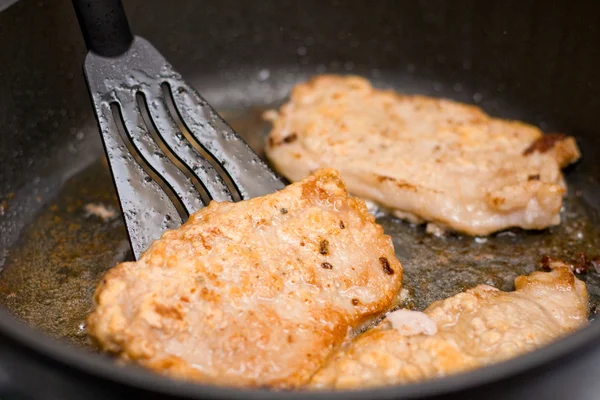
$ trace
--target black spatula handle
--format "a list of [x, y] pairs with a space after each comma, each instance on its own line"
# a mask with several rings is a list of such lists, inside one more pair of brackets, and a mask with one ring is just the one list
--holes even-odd
[[133, 40], [133, 36], [130, 29], [122, 2], [119, 0], [72, 0], [87, 48], [97, 54], [106, 57], [113, 57], [118, 56], [125, 52], [130, 46]]

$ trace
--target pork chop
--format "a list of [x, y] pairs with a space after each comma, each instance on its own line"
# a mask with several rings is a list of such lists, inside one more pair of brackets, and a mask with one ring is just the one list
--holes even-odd
[[106, 274], [95, 294], [96, 307], [88, 320], [88, 332], [102, 348], [169, 376], [226, 385], [292, 388], [304, 385], [348, 333], [394, 305], [402, 281], [402, 266], [395, 256], [392, 242], [368, 212], [363, 201], [349, 196], [337, 173], [332, 170], [320, 170], [313, 175], [274, 194], [237, 203], [213, 203], [196, 213], [179, 229], [167, 232], [146, 251], [139, 261], [121, 263]]
[[402, 310], [390, 313], [380, 326], [361, 335], [352, 342], [348, 348], [337, 353], [326, 366], [313, 377], [310, 386], [314, 388], [327, 388], [344, 389], [393, 384], [403, 384], [465, 371], [504, 360], [532, 350], [587, 324], [588, 308], [588, 298], [585, 284], [576, 278], [568, 268], [560, 267], [550, 272], [535, 272], [528, 276], [520, 276], [515, 280], [516, 292], [503, 292], [486, 285], [481, 285], [450, 298], [433, 303], [424, 313]]
[[367, 80], [354, 76], [347, 77], [323, 75], [296, 86], [291, 93], [291, 99], [278, 112], [272, 111], [264, 115], [274, 123], [266, 147], [266, 153], [278, 171], [292, 181], [300, 180], [317, 168], [328, 167], [338, 169], [351, 194], [376, 202], [401, 217], [416, 222], [430, 221], [429, 230], [433, 232], [448, 228], [472, 235], [485, 235], [508, 228], [540, 229], [560, 223], [559, 212], [566, 189], [561, 169], [579, 158], [580, 154], [574, 138], [558, 134], [544, 135], [538, 128], [519, 122], [492, 118], [477, 107], [443, 99], [400, 95], [392, 91], [374, 89]]

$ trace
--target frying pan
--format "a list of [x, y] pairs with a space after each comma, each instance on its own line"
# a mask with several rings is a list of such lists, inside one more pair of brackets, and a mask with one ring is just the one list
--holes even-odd
[[[229, 0], [169, 2], [132, 0], [124, 2], [134, 30], [149, 39], [260, 154], [268, 127], [260, 118], [261, 112], [282, 103], [293, 84], [317, 73], [353, 73], [366, 76], [380, 87], [391, 87], [403, 92], [440, 96], [478, 105], [494, 116], [519, 119], [538, 125], [547, 132], [563, 132], [577, 136], [584, 159], [566, 172], [569, 189], [561, 225], [542, 232], [509, 231], [479, 239], [457, 235], [441, 238], [429, 236], [422, 229], [384, 215], [378, 219], [392, 238], [405, 270], [404, 286], [409, 292], [404, 305], [417, 309], [483, 282], [511, 291], [514, 276], [531, 272], [542, 255], [571, 259], [581, 251], [591, 256], [600, 254], [600, 179], [598, 112], [600, 108], [600, 4], [596, 2], [476, 1], [235, 1]], [[85, 50], [69, 0], [22, 0], [0, 13], [0, 133], [0, 397], [41, 399], [200, 398], [462, 398], [599, 398], [600, 390], [600, 325], [592, 321], [590, 326], [543, 349], [504, 363], [465, 374], [419, 384], [348, 393], [287, 393], [230, 389], [172, 381], [130, 366], [122, 366], [91, 348], [85, 336], [84, 318], [91, 309], [91, 295], [98, 278], [115, 263], [131, 257], [124, 228], [118, 215], [101, 219], [88, 204], [119, 210], [80, 68]], [[600, 297], [600, 275], [592, 271], [581, 277], [588, 283], [592, 320]]]

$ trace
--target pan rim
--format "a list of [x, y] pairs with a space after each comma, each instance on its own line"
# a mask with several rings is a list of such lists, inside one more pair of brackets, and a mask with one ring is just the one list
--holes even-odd
[[478, 387], [482, 387], [505, 380], [525, 372], [533, 372], [551, 362], [576, 357], [582, 351], [600, 342], [600, 322], [592, 321], [588, 326], [537, 350], [497, 364], [477, 369], [473, 371], [413, 384], [387, 386], [379, 388], [369, 388], [353, 391], [291, 391], [279, 392], [262, 389], [257, 390], [209, 385], [176, 380], [147, 371], [118, 366], [106, 355], [87, 352], [50, 337], [28, 325], [0, 306], [0, 335], [4, 335], [39, 355], [45, 356], [55, 363], [85, 374], [90, 378], [103, 379], [122, 386], [147, 391], [153, 391], [162, 395], [195, 398], [206, 396], [217, 399], [277, 399], [283, 396], [290, 399], [353, 399], [364, 398], [367, 393], [369, 398], [390, 399], [409, 399], [447, 395]]

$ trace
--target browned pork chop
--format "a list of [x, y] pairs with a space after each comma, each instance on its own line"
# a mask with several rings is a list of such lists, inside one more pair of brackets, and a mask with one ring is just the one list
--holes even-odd
[[417, 222], [429, 221], [431, 231], [447, 228], [473, 235], [484, 235], [507, 228], [542, 229], [560, 222], [559, 213], [566, 188], [561, 169], [579, 158], [580, 154], [574, 138], [561, 135], [543, 135], [539, 129], [523, 123], [492, 118], [476, 107], [447, 100], [415, 96], [403, 96], [394, 92], [374, 89], [367, 80], [355, 76], [347, 77], [324, 75], [298, 85], [293, 90], [290, 101], [277, 112], [268, 112], [265, 116], [275, 124], [267, 142], [266, 153], [278, 171], [294, 182], [302, 179], [315, 169], [329, 167], [338, 169], [350, 193], [375, 202], [393, 211], [397, 216]]
[[534, 349], [587, 324], [588, 298], [584, 282], [577, 279], [566, 267], [559, 267], [550, 272], [535, 272], [528, 276], [520, 276], [515, 280], [516, 292], [503, 292], [486, 285], [481, 285], [450, 298], [432, 304], [424, 313], [402, 310], [390, 313], [381, 325], [356, 338], [347, 349], [339, 352], [311, 381], [311, 387], [344, 389], [383, 385], [408, 383], [465, 371], [504, 360]]
[[218, 384], [291, 388], [305, 384], [349, 331], [391, 307], [401, 286], [402, 266], [395, 256], [391, 240], [368, 212], [363, 201], [349, 196], [337, 173], [332, 170], [321, 170], [302, 181], [271, 195], [237, 203], [213, 203], [196, 213], [179, 229], [167, 232], [146, 251], [138, 262], [122, 263], [108, 272], [95, 293], [96, 308], [88, 320], [88, 333], [106, 350], [170, 376]]

